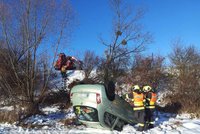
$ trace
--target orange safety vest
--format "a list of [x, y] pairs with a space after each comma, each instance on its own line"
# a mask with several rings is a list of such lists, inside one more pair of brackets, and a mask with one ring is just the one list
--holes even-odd
[[144, 94], [142, 93], [138, 94], [140, 93], [133, 92], [133, 99], [132, 100], [134, 104], [134, 106], [133, 110], [140, 110], [144, 109]]
[[147, 98], [148, 102], [146, 108], [153, 109], [155, 108], [155, 104], [157, 99], [157, 95], [158, 94], [151, 92], [151, 98]]

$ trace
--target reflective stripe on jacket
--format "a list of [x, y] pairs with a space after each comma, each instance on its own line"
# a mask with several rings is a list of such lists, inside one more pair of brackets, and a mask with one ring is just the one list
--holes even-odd
[[151, 93], [152, 97], [151, 95], [150, 104], [151, 105], [155, 105], [156, 99], [157, 101], [157, 97], [156, 93]]

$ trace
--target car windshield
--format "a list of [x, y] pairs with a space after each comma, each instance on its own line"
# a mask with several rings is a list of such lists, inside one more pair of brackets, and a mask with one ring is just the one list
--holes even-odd
[[91, 107], [85, 106], [75, 106], [74, 109], [75, 113], [77, 116], [79, 120], [89, 121], [94, 122], [98, 122], [98, 120], [99, 122], [97, 109]]

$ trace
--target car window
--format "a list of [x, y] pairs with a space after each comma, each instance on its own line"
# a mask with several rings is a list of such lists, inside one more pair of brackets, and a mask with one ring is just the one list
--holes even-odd
[[108, 125], [111, 129], [113, 125], [114, 125], [115, 121], [117, 118], [116, 116], [107, 112], [105, 112], [104, 117], [104, 121], [106, 125]]
[[124, 125], [128, 123], [123, 120], [121, 119], [118, 120], [116, 125], [114, 126], [113, 126], [117, 118], [118, 117], [112, 114], [111, 113], [105, 112], [104, 116], [104, 120], [105, 124], [109, 126], [110, 128], [114, 127], [114, 131], [115, 130], [121, 131], [122, 130]]
[[94, 122], [98, 122], [99, 121], [98, 117], [98, 113], [97, 109], [91, 107], [85, 106], [75, 106], [74, 108], [75, 114], [76, 114], [78, 119], [81, 120]]
[[114, 130], [122, 131], [120, 130], [122, 130], [124, 125], [127, 124], [126, 122], [121, 119], [119, 119], [117, 124], [115, 125]]

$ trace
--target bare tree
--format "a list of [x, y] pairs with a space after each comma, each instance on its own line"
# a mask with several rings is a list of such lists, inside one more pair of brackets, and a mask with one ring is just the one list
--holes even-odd
[[[39, 103], [43, 101], [45, 92], [47, 91], [48, 83], [51, 70], [49, 62], [55, 61], [52, 58], [52, 61], [42, 60], [41, 54], [47, 52], [46, 50], [55, 56], [58, 50], [61, 43], [61, 40], [74, 19], [72, 10], [68, 1], [66, 0], [57, 1], [53, 0], [24, 0], [8, 1], [4, 0], [0, 2], [0, 33], [3, 33], [0, 37], [3, 42], [1, 54], [2, 60], [5, 66], [9, 68], [9, 74], [5, 73], [1, 74], [2, 79], [0, 81], [1, 87], [8, 93], [10, 98], [16, 103], [21, 102], [29, 104], [29, 112], [34, 113], [32, 114], [39, 112]], [[55, 51], [50, 51], [52, 47]], [[39, 88], [38, 85], [42, 85]], [[19, 91], [20, 93], [14, 92]]]
[[[101, 43], [107, 47], [106, 52], [105, 50], [106, 58], [104, 62], [106, 68], [104, 70], [104, 81], [106, 81], [110, 79], [116, 79], [113, 77], [119, 77], [115, 75], [113, 75], [115, 71], [127, 69], [127, 64], [125, 64], [119, 68], [115, 66], [118, 66], [119, 61], [130, 59], [131, 54], [140, 52], [144, 50], [145, 46], [146, 45], [152, 42], [152, 37], [150, 33], [148, 32], [144, 32], [142, 26], [139, 22], [139, 20], [143, 17], [144, 13], [144, 10], [140, 9], [134, 10], [133, 9], [129, 4], [122, 0], [110, 0], [110, 2], [111, 8], [113, 12], [113, 16], [112, 33], [111, 37], [108, 41], [104, 40], [106, 39], [100, 38]], [[117, 70], [114, 69], [118, 68]]]
[[182, 47], [185, 46], [184, 43], [179, 40], [177, 40], [174, 44], [173, 52], [169, 56], [172, 63], [171, 71], [172, 77], [173, 75], [172, 80], [173, 79], [170, 84], [171, 85], [170, 90], [174, 93], [169, 96], [172, 103], [179, 103], [181, 106], [181, 111], [184, 112], [190, 112], [199, 114], [200, 108], [199, 110], [200, 102], [199, 96], [200, 94], [200, 72], [200, 55], [199, 51], [195, 47], [191, 45], [187, 47]]
[[84, 65], [83, 63], [83, 69], [85, 73], [85, 78], [88, 79], [90, 77], [94, 78], [93, 79], [97, 76], [90, 76], [92, 71], [96, 71], [94, 70], [98, 67], [100, 60], [98, 56], [96, 56], [94, 52], [88, 50], [88, 51], [85, 52], [83, 61]]
[[[137, 55], [135, 56], [135, 60], [133, 64], [131, 73], [130, 74], [127, 78], [126, 83], [133, 84], [138, 84], [142, 86], [145, 85], [149, 85], [153, 87], [154, 88], [158, 88], [158, 87], [165, 78], [164, 67], [163, 62], [164, 64], [164, 58], [161, 56], [154, 56], [153, 54], [150, 56], [145, 57], [141, 55]], [[131, 82], [131, 83], [128, 82], [132, 81]]]

